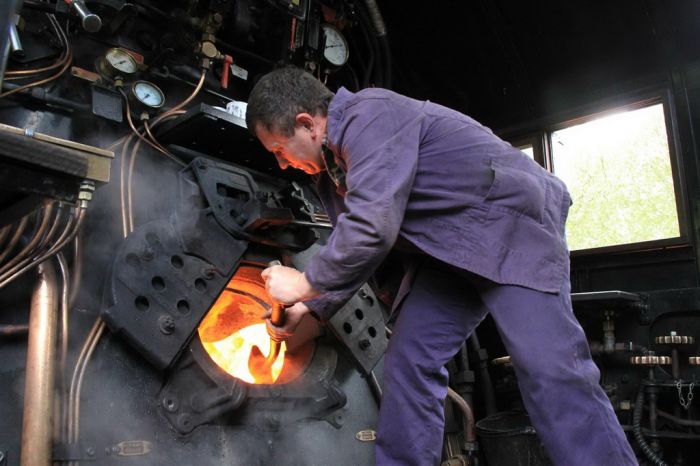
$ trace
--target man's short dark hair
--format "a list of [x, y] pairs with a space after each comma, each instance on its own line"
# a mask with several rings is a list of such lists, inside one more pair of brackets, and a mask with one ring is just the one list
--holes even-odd
[[334, 94], [319, 81], [310, 74], [301, 69], [293, 67], [285, 67], [273, 71], [265, 75], [256, 83], [248, 99], [246, 114], [246, 122], [249, 130], [254, 134], [260, 124], [269, 132], [275, 132], [288, 137], [294, 134], [296, 115], [304, 112], [314, 115], [320, 114], [326, 117], [329, 104]]

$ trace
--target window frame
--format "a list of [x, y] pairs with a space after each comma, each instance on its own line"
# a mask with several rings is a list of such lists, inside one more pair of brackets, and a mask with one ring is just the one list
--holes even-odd
[[665, 89], [647, 92], [624, 101], [597, 106], [598, 110], [591, 109], [587, 112], [579, 112], [580, 116], [562, 121], [554, 124], [548, 125], [543, 133], [546, 139], [543, 152], [544, 159], [542, 164], [549, 171], [553, 173], [552, 133], [559, 130], [591, 121], [603, 117], [627, 111], [636, 110], [658, 104], [662, 104], [668, 144], [671, 170], [679, 229], [679, 237], [576, 250], [570, 252], [571, 257], [598, 255], [605, 253], [638, 252], [648, 250], [686, 246], [690, 244], [689, 233], [689, 218], [687, 198], [687, 191], [684, 180], [678, 131], [677, 118], [673, 99], [669, 89]]
[[[546, 139], [549, 137], [546, 131], [540, 131], [536, 133], [507, 141], [515, 148], [529, 145], [533, 147], [534, 159], [540, 166], [546, 167], [545, 160], [546, 162]], [[547, 170], [551, 171], [549, 167]]]

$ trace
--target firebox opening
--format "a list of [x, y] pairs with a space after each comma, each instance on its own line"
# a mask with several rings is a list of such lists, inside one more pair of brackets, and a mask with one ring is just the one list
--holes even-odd
[[[257, 373], [250, 367], [249, 362], [252, 347], [257, 345], [265, 356], [269, 353], [270, 340], [261, 317], [270, 306], [271, 301], [264, 288], [264, 281], [260, 275], [265, 266], [254, 264], [242, 264], [202, 321], [198, 329], [198, 334], [204, 348], [213, 362], [230, 375], [248, 383], [255, 384], [265, 383], [267, 376]], [[293, 352], [287, 352], [287, 346], [283, 343], [278, 357], [272, 366], [272, 382], [278, 384], [290, 382], [302, 374], [308, 365], [313, 352], [313, 343], [309, 343]]]

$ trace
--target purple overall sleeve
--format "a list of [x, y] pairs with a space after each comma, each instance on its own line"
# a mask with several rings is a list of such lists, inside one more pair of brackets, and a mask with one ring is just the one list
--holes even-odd
[[327, 320], [364, 284], [390, 250], [397, 239], [417, 169], [422, 116], [413, 112], [401, 112], [402, 108], [392, 108], [387, 99], [370, 97], [346, 108], [336, 127], [329, 127], [329, 137], [347, 164], [345, 201], [347, 212], [340, 215], [327, 244], [310, 262], [305, 271], [306, 278], [321, 295], [304, 303], [322, 320]]

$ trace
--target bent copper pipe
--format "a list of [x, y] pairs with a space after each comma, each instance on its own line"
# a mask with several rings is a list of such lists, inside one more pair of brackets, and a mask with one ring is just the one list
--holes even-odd
[[56, 351], [58, 288], [55, 270], [50, 261], [38, 266], [38, 280], [33, 290], [31, 301], [24, 401], [20, 464], [24, 466], [50, 466], [52, 455], [52, 421], [54, 401], [53, 397], [54, 389]]
[[29, 220], [29, 215], [22, 218], [16, 228], [14, 233], [9, 242], [3, 249], [0, 253], [0, 265], [4, 260], [15, 247], [19, 241], [26, 227]]
[[41, 212], [39, 222], [33, 235], [25, 247], [4, 265], [0, 269], [0, 274], [5, 272], [24, 259], [33, 252], [36, 247], [43, 238], [48, 228], [49, 222], [54, 206], [52, 202], [46, 202]]
[[464, 432], [465, 442], [471, 443], [476, 441], [475, 430], [475, 419], [471, 408], [467, 402], [456, 392], [452, 388], [448, 387], [448, 391], [447, 395], [454, 404], [459, 408], [463, 415]]

